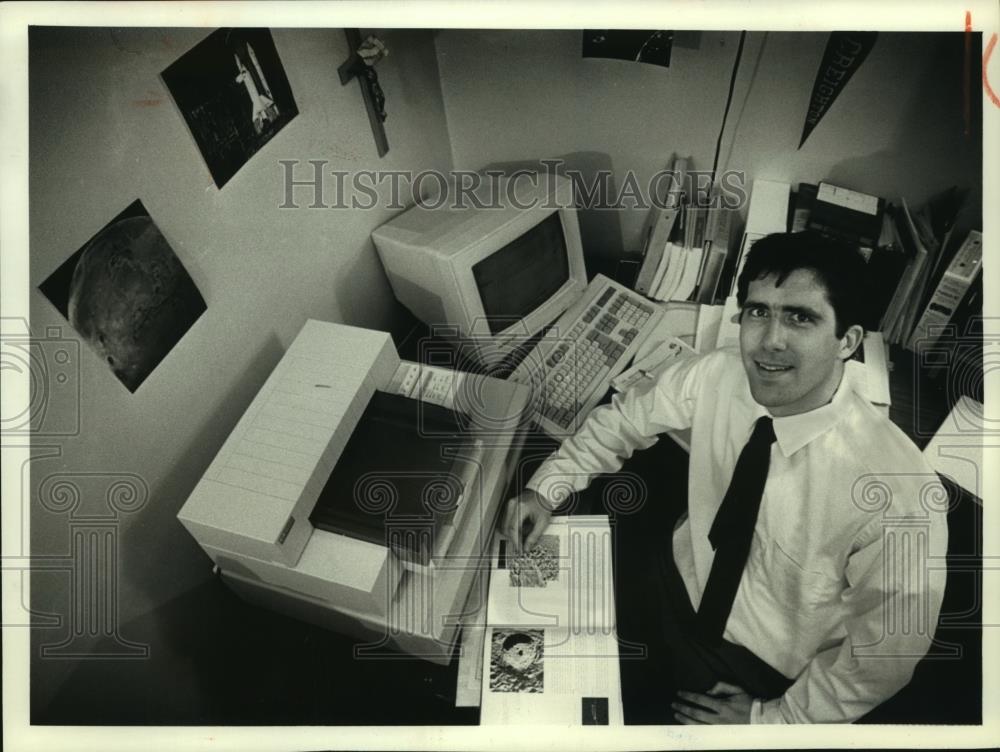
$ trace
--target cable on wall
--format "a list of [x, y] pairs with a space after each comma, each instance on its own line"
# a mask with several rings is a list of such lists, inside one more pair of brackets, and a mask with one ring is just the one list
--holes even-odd
[[732, 101], [736, 79], [742, 55], [747, 32], [745, 30], [741, 32], [730, 81], [725, 108], [717, 140], [713, 162], [711, 177], [711, 184], [714, 185], [715, 181], [722, 140], [724, 133], [725, 127]]

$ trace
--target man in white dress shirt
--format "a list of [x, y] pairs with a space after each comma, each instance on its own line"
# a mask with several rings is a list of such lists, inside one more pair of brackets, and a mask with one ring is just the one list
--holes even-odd
[[[616, 567], [623, 566], [621, 553], [642, 548], [644, 565], [626, 577], [648, 594], [640, 619], [618, 591], [619, 637], [651, 644], [640, 694], [655, 712], [642, 722], [737, 723], [849, 722], [857, 719], [904, 687], [933, 639], [944, 588], [947, 535], [944, 491], [914, 443], [864, 398], [862, 364], [850, 359], [863, 339], [866, 264], [856, 249], [811, 232], [767, 236], [754, 245], [738, 282], [740, 349], [713, 351], [669, 366], [655, 381], [621, 394], [592, 412], [579, 431], [542, 464], [522, 494], [508, 502], [503, 526], [515, 544], [530, 549], [568, 493], [584, 489], [595, 475], [617, 471], [634, 450], [648, 448], [665, 430], [691, 428], [687, 510], [671, 531], [640, 522], [640, 537], [622, 541], [625, 524], [618, 525]], [[705, 634], [698, 614], [716, 555], [713, 526], [742, 451], [760, 418], [769, 426], [769, 454], [759, 507], [746, 530], [749, 551], [741, 555], [718, 639]], [[627, 719], [630, 708], [625, 676], [639, 663], [622, 664]], [[665, 654], [651, 648], [658, 638], [666, 642]], [[663, 501], [649, 498], [647, 508]]]

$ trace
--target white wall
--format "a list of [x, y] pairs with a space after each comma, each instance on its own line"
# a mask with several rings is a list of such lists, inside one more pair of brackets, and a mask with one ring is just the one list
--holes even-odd
[[[446, 30], [437, 35], [438, 57], [455, 167], [475, 170], [488, 163], [573, 155], [567, 161], [612, 168], [619, 186], [626, 171], [633, 170], [643, 184], [675, 154], [692, 157], [695, 168], [710, 170], [739, 38], [735, 32], [702, 32], [697, 49], [674, 45], [670, 69], [618, 61], [582, 58], [580, 31], [532, 32]], [[953, 184], [978, 187], [972, 203], [979, 201], [981, 177], [981, 130], [963, 137], [961, 34], [881, 34], [869, 56], [801, 150], [797, 149], [814, 80], [829, 35], [755, 32], [748, 34], [723, 143], [720, 166], [745, 171], [749, 179], [760, 177], [791, 182], [828, 180], [895, 200], [902, 195], [914, 206]], [[620, 211], [621, 238], [604, 237], [594, 250], [636, 250], [644, 211]]]
[[[140, 511], [119, 516], [117, 535], [120, 558], [118, 597], [119, 624], [178, 595], [208, 576], [210, 563], [175, 519], [176, 512], [277, 360], [308, 317], [387, 329], [393, 314], [391, 293], [368, 234], [394, 212], [388, 210], [280, 209], [284, 182], [279, 160], [329, 159], [329, 169], [449, 169], [451, 158], [431, 34], [423, 31], [383, 33], [391, 54], [378, 68], [387, 97], [389, 154], [379, 161], [357, 83], [341, 86], [336, 71], [348, 52], [341, 30], [276, 30], [272, 33], [300, 113], [219, 191], [214, 185], [188, 129], [158, 75], [211, 29], [93, 29], [34, 29], [30, 39], [30, 240], [31, 324], [34, 334], [57, 325], [65, 337], [80, 338], [35, 287], [119, 212], [139, 197], [208, 303], [207, 310], [133, 395], [129, 393], [96, 354], [81, 343], [81, 435], [53, 442], [61, 456], [32, 463], [32, 488], [54, 473], [66, 473], [85, 495], [77, 513], [111, 513], [103, 500], [107, 487], [123, 474], [137, 474], [148, 487], [150, 496]], [[74, 624], [69, 611], [69, 574], [40, 573], [33, 578], [32, 603], [37, 610], [62, 616], [61, 628], [35, 630], [36, 644], [58, 642]], [[52, 513], [38, 502], [37, 490], [31, 494], [32, 554], [57, 557], [70, 551], [68, 515]], [[69, 663], [54, 660], [38, 662], [33, 690], [40, 707]], [[296, 194], [301, 205], [310, 204], [309, 190]], [[121, 635], [142, 643], [153, 635]]]

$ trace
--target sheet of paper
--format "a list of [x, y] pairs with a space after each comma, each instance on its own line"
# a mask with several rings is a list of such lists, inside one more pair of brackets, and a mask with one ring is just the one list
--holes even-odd
[[484, 681], [480, 721], [482, 725], [507, 724], [622, 725], [623, 717], [617, 644], [613, 635], [574, 634], [571, 630], [561, 629], [546, 630], [504, 627], [493, 627], [488, 630], [483, 659]]
[[608, 629], [614, 624], [613, 594], [610, 547], [610, 531], [606, 516], [563, 516], [554, 518], [533, 550], [518, 557], [512, 556], [509, 541], [499, 533], [494, 537], [488, 599], [488, 623], [492, 625], [528, 626], [541, 628]]
[[568, 516], [555, 518], [542, 536], [540, 545], [526, 556], [510, 557], [506, 539], [499, 536], [494, 543], [485, 638], [483, 645], [481, 724], [621, 725], [623, 720], [617, 638], [615, 634], [610, 529], [607, 516]]
[[715, 348], [724, 309], [723, 305], [699, 305], [694, 342], [694, 348], [698, 353], [703, 353]]
[[665, 303], [659, 303], [659, 308], [663, 311], [663, 315], [655, 328], [637, 350], [637, 357], [643, 357], [645, 350], [672, 335], [679, 338], [693, 337], [696, 327], [698, 308], [698, 304], [684, 301], [672, 301]]
[[645, 379], [654, 379], [669, 365], [679, 358], [694, 355], [696, 350], [676, 337], [670, 336], [640, 358], [636, 358], [631, 367], [617, 376], [611, 382], [612, 387], [618, 391], [623, 391]]
[[872, 331], [865, 334], [863, 342], [864, 365], [866, 373], [866, 390], [868, 399], [876, 405], [891, 405], [890, 385], [885, 343], [882, 333]]

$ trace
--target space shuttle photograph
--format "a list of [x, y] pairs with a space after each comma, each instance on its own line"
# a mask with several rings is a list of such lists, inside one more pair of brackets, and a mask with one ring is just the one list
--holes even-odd
[[181, 56], [162, 73], [162, 78], [189, 127], [217, 187], [222, 188], [254, 154], [299, 113], [270, 32], [265, 29], [242, 29], [224, 28], [218, 30]]

